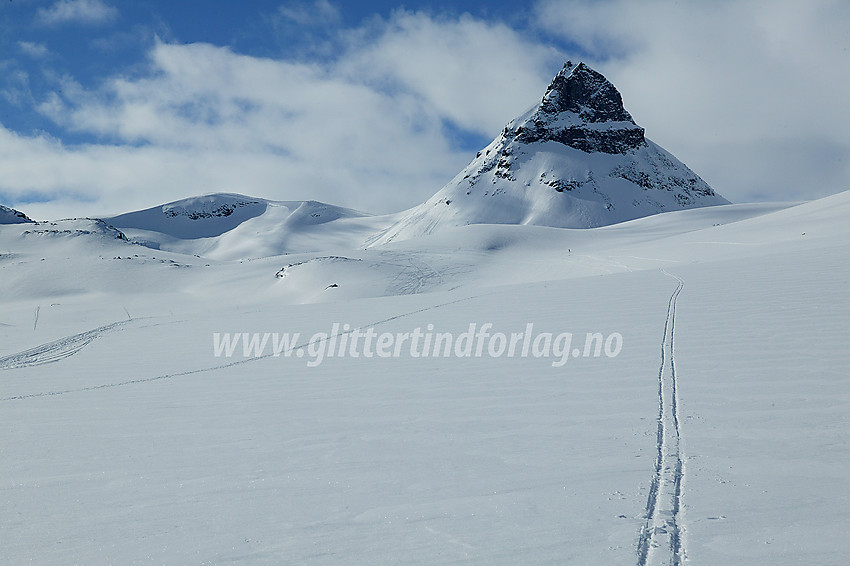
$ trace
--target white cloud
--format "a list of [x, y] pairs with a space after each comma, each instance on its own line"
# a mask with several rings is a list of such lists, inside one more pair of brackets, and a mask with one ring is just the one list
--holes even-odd
[[398, 89], [415, 95], [433, 112], [463, 127], [493, 137], [510, 120], [540, 99], [553, 74], [558, 71], [563, 63], [562, 56], [552, 49], [523, 38], [520, 33], [501, 23], [489, 23], [466, 16], [455, 19], [434, 18], [424, 14], [399, 11], [375, 39], [350, 55], [344, 65], [352, 80], [362, 80], [370, 84]]
[[9, 69], [2, 69], [5, 74], [5, 87], [0, 90], [0, 95], [9, 103], [16, 106], [21, 106], [32, 102], [32, 96], [29, 83], [29, 75], [26, 71], [15, 68]]
[[[149, 53], [148, 69], [110, 77], [95, 90], [86, 90], [69, 77], [61, 78], [60, 91], [40, 101], [40, 111], [65, 127], [101, 141], [71, 146], [45, 136], [23, 136], [0, 128], [0, 193], [15, 202], [34, 194], [57, 198], [49, 204], [20, 205], [30, 215], [115, 213], [205, 192], [234, 191], [275, 199], [314, 199], [376, 212], [396, 211], [427, 199], [466, 164], [474, 153], [453, 146], [447, 124], [489, 138], [539, 98], [566, 56], [515, 28], [466, 16], [452, 19], [398, 10], [389, 20], [373, 20], [358, 29], [337, 31], [335, 57], [312, 61], [251, 57], [209, 44], [156, 44]], [[847, 50], [848, 9], [838, 2], [791, 5], [774, 3], [769, 13], [752, 3], [691, 4], [611, 2], [595, 3], [544, 1], [535, 10], [537, 24], [592, 54], [588, 61], [609, 77], [623, 93], [627, 107], [653, 140], [668, 148], [732, 201], [805, 199], [846, 189], [850, 171], [850, 110], [844, 99], [850, 88], [850, 68], [840, 64]]]
[[[390, 21], [372, 25], [365, 36], [349, 35], [344, 50], [334, 61], [313, 64], [247, 56], [208, 44], [183, 45], [159, 43], [151, 50], [148, 72], [132, 78], [117, 75], [92, 92], [83, 89], [69, 77], [62, 80], [60, 92], [42, 101], [40, 111], [70, 130], [97, 136], [103, 143], [74, 147], [16, 136], [8, 143], [21, 149], [18, 156], [0, 155], [0, 159], [17, 161], [0, 182], [0, 192], [19, 198], [29, 192], [48, 193], [56, 188], [97, 201], [97, 210], [114, 212], [210, 191], [234, 191], [280, 199], [316, 199], [376, 212], [392, 212], [417, 204], [435, 192], [468, 162], [475, 150], [454, 148], [443, 126], [450, 122], [492, 136], [520, 110], [538, 98], [556, 64], [547, 70], [542, 62], [551, 51], [526, 43], [508, 28], [465, 19], [440, 23], [422, 15], [400, 13]], [[71, 214], [94, 213], [91, 203], [81, 203]], [[398, 56], [399, 50], [410, 54], [409, 69]], [[499, 61], [498, 69], [486, 63], [489, 56]], [[45, 206], [22, 207], [34, 211]]]
[[19, 41], [17, 44], [19, 50], [23, 53], [31, 57], [38, 59], [46, 57], [49, 53], [48, 49], [44, 44], [40, 43], [25, 41]]
[[291, 1], [278, 7], [277, 15], [285, 20], [301, 26], [305, 26], [335, 24], [340, 21], [340, 13], [337, 7], [327, 0], [314, 0], [313, 2], [297, 1]]
[[734, 201], [758, 199], [804, 199], [850, 189], [850, 107], [845, 100], [850, 88], [850, 65], [846, 65], [850, 46], [850, 4], [841, 1], [676, 3], [656, 0], [638, 3], [625, 0], [594, 2], [547, 0], [537, 5], [538, 24], [552, 32], [577, 43], [622, 92], [626, 106], [652, 139], [673, 152], [708, 181], [719, 192]]
[[40, 8], [37, 13], [37, 20], [44, 25], [57, 25], [69, 23], [92, 24], [98, 24], [110, 22], [118, 17], [118, 9], [109, 5], [102, 0], [60, 0], [48, 8]]

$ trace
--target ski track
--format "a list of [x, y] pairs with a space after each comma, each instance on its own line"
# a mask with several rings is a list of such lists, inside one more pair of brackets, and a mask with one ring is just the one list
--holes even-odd
[[[149, 377], [96, 385], [72, 389], [41, 392], [2, 398], [0, 402], [15, 401], [39, 397], [56, 396], [71, 393], [84, 392], [164, 380], [224, 369], [272, 357], [275, 354], [264, 354], [264, 355], [241, 359], [224, 364]], [[466, 297], [422, 308], [393, 316], [358, 327], [373, 327], [406, 317], [493, 294], [494, 292]], [[81, 345], [73, 352], [64, 356], [73, 355], [92, 340], [103, 333], [129, 321], [122, 321], [40, 346], [27, 351], [0, 359], [0, 364], [9, 359], [27, 355], [34, 351], [84, 335], [97, 332], [99, 333]], [[344, 335], [353, 333], [354, 329], [326, 337], [325, 341]], [[309, 340], [303, 342], [293, 347], [293, 350], [307, 347]], [[21, 367], [26, 365], [4, 366], [0, 365], [0, 369], [9, 369]], [[60, 361], [61, 357], [54, 360], [39, 362], [44, 364], [53, 361]], [[40, 365], [37, 363], [31, 363], [27, 365]]]
[[84, 332], [58, 339], [21, 352], [0, 358], [0, 370], [5, 370], [35, 366], [58, 362], [77, 353], [97, 338], [131, 321], [127, 320], [109, 324]]
[[[684, 473], [679, 412], [678, 389], [674, 352], [676, 305], [685, 281], [663, 269], [665, 275], [676, 279], [677, 285], [669, 300], [661, 345], [661, 361], [658, 374], [657, 452], [654, 471], [645, 511], [645, 522], [641, 529], [638, 541], [638, 566], [672, 565], [681, 566], [687, 559], [684, 546], [681, 504]], [[95, 339], [132, 321], [127, 319], [53, 341], [0, 359], [0, 371], [55, 363], [76, 354]], [[170, 379], [229, 368], [271, 357], [275, 354], [266, 354], [213, 366], [154, 376], [73, 389], [42, 392], [3, 398], [0, 401], [10, 401], [91, 391]], [[373, 327], [406, 317], [492, 294], [488, 293], [454, 300], [395, 315], [366, 325]], [[329, 336], [326, 340], [354, 332], [350, 330]], [[293, 349], [307, 347], [306, 341]]]
[[687, 560], [683, 537], [685, 529], [682, 523], [681, 503], [684, 475], [681, 432], [679, 415], [678, 380], [676, 373], [674, 350], [676, 308], [679, 295], [684, 285], [684, 281], [662, 269], [665, 275], [676, 279], [677, 285], [669, 300], [661, 345], [661, 361], [658, 374], [657, 450], [654, 473], [651, 483], [645, 511], [645, 522], [641, 529], [638, 541], [638, 566], [651, 566], [666, 565], [679, 566]]
[[403, 268], [390, 283], [384, 293], [390, 295], [406, 295], [419, 293], [428, 287], [439, 285], [442, 281], [442, 274], [425, 261], [417, 258], [415, 254], [400, 252], [393, 252], [392, 256], [406, 263], [400, 264], [389, 263], [389, 265], [398, 265]]

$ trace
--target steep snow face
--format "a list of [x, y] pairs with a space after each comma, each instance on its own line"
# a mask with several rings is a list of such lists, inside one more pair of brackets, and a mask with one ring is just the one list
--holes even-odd
[[35, 222], [23, 213], [15, 209], [0, 205], [0, 224], [9, 224], [30, 223]]
[[624, 108], [620, 94], [606, 78], [582, 63], [574, 67], [569, 62], [552, 82], [539, 105], [509, 123], [500, 135], [458, 175], [429, 200], [407, 212], [399, 221], [374, 239], [373, 245], [429, 234], [443, 228], [477, 223], [526, 224], [570, 228], [598, 227], [672, 210], [728, 203], [683, 163], [644, 136], [644, 131]]

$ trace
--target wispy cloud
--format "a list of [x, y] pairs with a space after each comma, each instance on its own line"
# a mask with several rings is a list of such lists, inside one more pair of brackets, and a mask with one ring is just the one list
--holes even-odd
[[43, 58], [49, 54], [49, 51], [45, 44], [26, 41], [19, 41], [17, 44], [19, 50], [30, 57], [38, 59]]
[[333, 4], [327, 0], [316, 0], [309, 2], [296, 0], [285, 3], [278, 8], [277, 16], [286, 21], [291, 22], [300, 26], [319, 26], [331, 24], [338, 24], [341, 20], [341, 15], [338, 8]]
[[4, 69], [5, 75], [4, 87], [0, 89], [0, 96], [9, 103], [15, 106], [22, 106], [33, 101], [32, 94], [30, 88], [30, 78], [27, 72], [18, 68]]
[[101, 0], [60, 0], [48, 8], [40, 8], [37, 13], [37, 21], [44, 25], [57, 25], [73, 23], [90, 25], [107, 23], [117, 18], [119, 13], [117, 9]]
[[275, 11], [264, 18], [271, 28], [273, 37], [289, 57], [304, 60], [329, 60], [335, 58], [340, 52], [340, 40], [344, 35], [342, 14], [336, 5], [326, 0], [290, 0], [279, 6]]
[[563, 55], [552, 49], [524, 38], [521, 33], [501, 23], [484, 21], [468, 16], [457, 18], [440, 18], [424, 14], [400, 11], [373, 37], [365, 41], [348, 55], [342, 66], [352, 80], [364, 81], [378, 88], [393, 89], [414, 95], [435, 114], [462, 127], [493, 138], [507, 122], [529, 106], [539, 101], [548, 82], [563, 63]]

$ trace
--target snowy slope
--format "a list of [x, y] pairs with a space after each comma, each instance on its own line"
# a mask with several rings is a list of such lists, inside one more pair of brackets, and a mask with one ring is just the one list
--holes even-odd
[[464, 170], [426, 202], [412, 209], [374, 241], [379, 244], [414, 237], [450, 227], [471, 224], [523, 224], [575, 228], [597, 227], [671, 210], [728, 203], [674, 156], [644, 137], [644, 131], [624, 108], [620, 94], [603, 76], [581, 63], [574, 67], [568, 63], [554, 79], [539, 105], [512, 121], [492, 143], [478, 154]]
[[274, 201], [235, 194], [217, 193], [182, 200], [143, 210], [104, 218], [104, 221], [124, 231], [130, 239], [151, 248], [222, 260], [253, 258], [342, 247], [358, 246], [370, 236], [393, 222], [393, 216], [375, 217], [356, 211], [314, 201]]
[[0, 205], [0, 224], [15, 224], [32, 222], [32, 220], [23, 213], [15, 209]]
[[[96, 221], [0, 226], [0, 534], [2, 563], [146, 563], [671, 564], [844, 565], [847, 555], [850, 392], [847, 323], [850, 318], [850, 191], [806, 204], [720, 206], [682, 210], [589, 230], [513, 225], [473, 225], [375, 248], [298, 254], [240, 262], [214, 261], [135, 245]], [[469, 356], [328, 357], [318, 367], [307, 367], [308, 356], [213, 356], [214, 332], [329, 332], [335, 323], [401, 334], [429, 327], [459, 335], [472, 323], [493, 323], [492, 332], [523, 332], [529, 322], [540, 332], [621, 333], [624, 347], [616, 357], [571, 357], [562, 368], [543, 357]]]
[[131, 228], [155, 231], [178, 238], [191, 239], [218, 236], [235, 228], [243, 222], [264, 213], [268, 205], [267, 201], [235, 194], [220, 193], [185, 199], [139, 211], [103, 218], [106, 222], [118, 228]]

